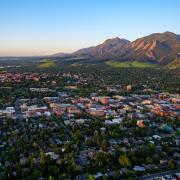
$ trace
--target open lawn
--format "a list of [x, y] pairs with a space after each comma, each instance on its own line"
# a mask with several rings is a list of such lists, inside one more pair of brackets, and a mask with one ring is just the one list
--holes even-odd
[[156, 65], [151, 63], [143, 62], [134, 61], [132, 62], [129, 61], [125, 62], [111, 61], [107, 61], [106, 64], [115, 68], [133, 68], [131, 67], [136, 68], [146, 68], [155, 67]]
[[176, 59], [176, 60], [169, 64], [168, 67], [170, 69], [179, 69], [180, 67], [180, 59]]
[[54, 61], [46, 59], [44, 60], [43, 61], [42, 59], [41, 64], [38, 65], [39, 68], [51, 68], [56, 66], [54, 65], [56, 65]]

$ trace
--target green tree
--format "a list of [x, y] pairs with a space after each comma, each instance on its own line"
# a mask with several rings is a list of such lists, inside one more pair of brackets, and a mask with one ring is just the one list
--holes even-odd
[[94, 143], [99, 146], [100, 144], [100, 138], [99, 133], [96, 129], [94, 132]]
[[131, 162], [127, 156], [125, 155], [121, 155], [118, 159], [119, 164], [123, 167], [127, 167], [131, 166]]
[[95, 179], [93, 175], [89, 175], [88, 180], [95, 180]]
[[145, 163], [148, 164], [152, 164], [153, 163], [153, 159], [152, 158], [148, 156], [147, 158], [146, 156]]
[[40, 178], [41, 176], [42, 178], [42, 174], [41, 171], [37, 170], [34, 170], [32, 173], [32, 179], [34, 179], [35, 180]]
[[169, 160], [168, 163], [168, 168], [173, 170], [174, 169], [176, 168], [173, 160]]
[[44, 152], [42, 150], [40, 153], [40, 163], [43, 167], [46, 163], [46, 156]]
[[106, 151], [107, 149], [107, 142], [104, 138], [104, 140], [102, 140], [101, 145], [102, 150]]
[[53, 176], [49, 176], [48, 180], [54, 180]]

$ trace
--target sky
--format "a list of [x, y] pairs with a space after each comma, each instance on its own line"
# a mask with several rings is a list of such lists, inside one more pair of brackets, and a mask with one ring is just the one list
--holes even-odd
[[117, 37], [128, 39], [132, 41], [139, 37], [145, 36], [152, 33], [169, 31], [180, 34], [180, 0], [0, 0], [0, 56], [24, 56], [47, 55], [59, 52], [72, 52], [81, 48], [92, 46], [100, 43], [109, 38]]

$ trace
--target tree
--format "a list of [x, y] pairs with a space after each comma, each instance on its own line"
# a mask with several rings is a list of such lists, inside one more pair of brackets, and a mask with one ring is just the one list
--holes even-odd
[[93, 175], [89, 175], [88, 180], [95, 180], [95, 179]]
[[79, 144], [80, 144], [81, 139], [82, 141], [82, 136], [80, 132], [80, 130], [76, 130], [74, 134], [73, 132], [73, 137], [76, 143]]
[[98, 145], [99, 147], [100, 143], [100, 138], [99, 133], [96, 129], [94, 132], [94, 143]]
[[171, 170], [175, 169], [175, 165], [173, 161], [174, 160], [169, 160], [168, 163], [168, 168], [173, 169]]
[[129, 179], [133, 179], [135, 178], [132, 178], [136, 176], [136, 172], [131, 170], [127, 170], [125, 174], [126, 178]]
[[153, 152], [155, 151], [156, 147], [156, 145], [152, 143], [149, 145], [150, 150]]
[[40, 163], [41, 165], [45, 165], [46, 161], [46, 156], [44, 152], [42, 150], [40, 153]]
[[42, 175], [41, 171], [37, 170], [34, 170], [32, 173], [32, 179], [40, 179], [38, 178], [42, 177]]
[[153, 163], [153, 159], [152, 158], [148, 156], [148, 158], [147, 156], [145, 160], [146, 164], [152, 164]]
[[98, 152], [96, 155], [95, 160], [95, 164], [100, 168], [105, 167], [108, 163], [109, 165], [109, 160], [110, 162], [109, 158], [110, 158], [108, 154], [104, 152]]
[[122, 155], [118, 158], [119, 164], [123, 167], [127, 167], [131, 166], [131, 161], [129, 159], [126, 155]]
[[106, 140], [102, 140], [101, 145], [102, 150], [105, 151], [107, 150], [107, 141]]
[[48, 180], [54, 180], [53, 176], [49, 176]]

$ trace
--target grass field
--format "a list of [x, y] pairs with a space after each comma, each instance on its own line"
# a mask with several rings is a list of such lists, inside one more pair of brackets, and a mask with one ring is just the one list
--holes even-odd
[[38, 65], [39, 68], [51, 68], [56, 66], [54, 65], [56, 65], [54, 61], [46, 59], [44, 60], [43, 61], [42, 59], [41, 64]]
[[136, 61], [130, 62], [131, 61], [125, 62], [111, 61], [107, 61], [106, 64], [115, 68], [148, 68], [157, 66], [151, 63], [141, 62]]
[[169, 64], [168, 67], [170, 69], [176, 69], [180, 68], [180, 59], [176, 59], [176, 60]]

